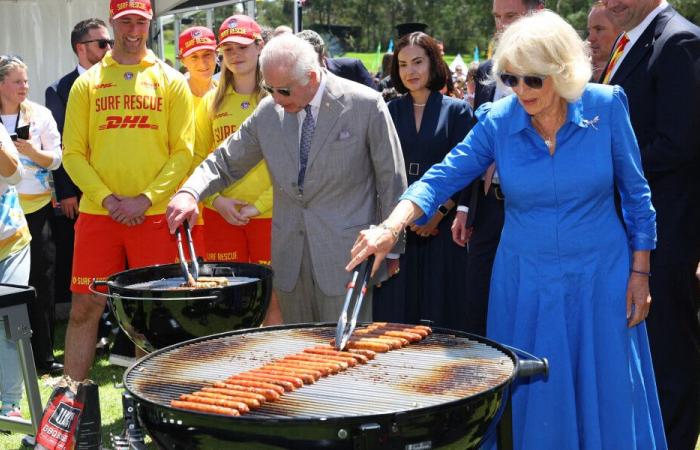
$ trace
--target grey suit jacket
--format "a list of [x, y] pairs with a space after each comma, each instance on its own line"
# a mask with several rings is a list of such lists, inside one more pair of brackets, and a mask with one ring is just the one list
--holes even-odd
[[274, 200], [272, 226], [272, 265], [275, 272], [275, 287], [283, 291], [292, 291], [299, 276], [304, 240], [308, 240], [315, 279], [324, 293], [329, 296], [342, 295], [350, 275], [343, 268], [348, 262], [351, 248], [360, 230], [388, 217], [406, 187], [406, 177], [399, 139], [387, 108], [380, 94], [370, 88], [342, 79], [324, 71], [326, 86], [317, 120], [306, 172], [303, 195], [297, 187], [299, 160], [299, 122], [296, 114], [286, 112], [269, 97], [265, 98], [235, 134], [231, 136], [196, 169], [182, 189], [198, 196], [206, 196], [219, 191], [240, 178], [262, 159], [266, 161], [274, 188]]

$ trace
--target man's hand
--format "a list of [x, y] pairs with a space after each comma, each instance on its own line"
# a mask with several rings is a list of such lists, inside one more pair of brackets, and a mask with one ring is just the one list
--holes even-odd
[[102, 205], [108, 212], [110, 216], [115, 221], [120, 222], [115, 218], [115, 213], [119, 207], [120, 201], [115, 195], [111, 194], [103, 199]]
[[249, 218], [242, 213], [242, 208], [248, 205], [246, 202], [235, 199], [219, 196], [214, 200], [213, 205], [222, 217], [230, 224], [240, 226], [245, 225], [249, 222]]
[[134, 220], [142, 217], [151, 205], [151, 201], [145, 195], [141, 194], [134, 197], [126, 197], [114, 195], [119, 201], [118, 207], [115, 209], [113, 217], [119, 222], [127, 225], [134, 224]]
[[170, 201], [166, 210], [166, 218], [171, 234], [174, 234], [178, 227], [186, 220], [187, 220], [189, 224], [195, 224], [199, 213], [196, 201], [193, 195], [187, 192], [178, 192]]
[[465, 247], [467, 243], [471, 237], [473, 231], [473, 227], [466, 227], [467, 216], [467, 212], [461, 211], [457, 211], [451, 227], [452, 237], [454, 242], [461, 247]]
[[70, 219], [75, 219], [79, 212], [79, 204], [77, 196], [73, 196], [60, 200], [60, 207], [64, 216]]
[[444, 216], [440, 212], [436, 212], [432, 217], [429, 222], [425, 225], [418, 225], [412, 224], [410, 227], [411, 231], [415, 232], [417, 234], [422, 237], [436, 236], [440, 231], [436, 228]]

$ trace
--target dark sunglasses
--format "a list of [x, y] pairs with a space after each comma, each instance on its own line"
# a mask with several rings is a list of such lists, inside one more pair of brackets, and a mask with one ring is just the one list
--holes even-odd
[[111, 39], [95, 39], [93, 40], [88, 40], [79, 42], [79, 43], [84, 44], [86, 44], [94, 42], [98, 42], [98, 45], [100, 49], [105, 49], [108, 45], [113, 48], [115, 40]]
[[291, 96], [291, 88], [275, 88], [268, 85], [264, 83], [262, 83], [262, 88], [271, 95], [276, 92], [281, 95], [287, 97]]
[[522, 76], [511, 74], [506, 72], [502, 72], [498, 74], [499, 78], [504, 85], [511, 88], [515, 88], [519, 83], [521, 79], [524, 81], [525, 85], [533, 89], [538, 89], [542, 88], [546, 76], [536, 75], [526, 75]]

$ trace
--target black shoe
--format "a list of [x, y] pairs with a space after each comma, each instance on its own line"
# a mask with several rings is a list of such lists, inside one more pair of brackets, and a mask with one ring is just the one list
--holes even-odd
[[37, 366], [37, 372], [41, 375], [48, 374], [52, 375], [56, 375], [62, 373], [64, 369], [64, 365], [58, 362], [54, 362], [47, 366]]

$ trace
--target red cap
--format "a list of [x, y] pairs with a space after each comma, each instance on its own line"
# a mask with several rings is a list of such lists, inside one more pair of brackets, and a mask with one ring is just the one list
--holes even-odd
[[135, 14], [151, 20], [153, 16], [152, 8], [150, 0], [110, 0], [110, 19], [116, 19], [125, 15], [131, 14]]
[[183, 58], [199, 50], [216, 50], [216, 39], [214, 33], [209, 28], [201, 26], [194, 26], [196, 27], [191, 27], [182, 32], [179, 37], [179, 58]]
[[235, 42], [244, 45], [248, 45], [261, 38], [261, 27], [251, 18], [244, 15], [235, 15], [226, 19], [222, 24], [219, 30], [219, 46], [226, 42]]

